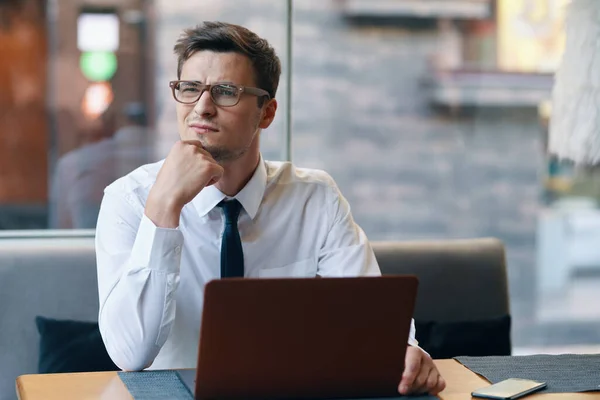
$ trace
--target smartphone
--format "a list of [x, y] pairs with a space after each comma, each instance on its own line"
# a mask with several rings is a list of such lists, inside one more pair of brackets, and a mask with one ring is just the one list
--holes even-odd
[[514, 378], [510, 378], [472, 392], [471, 395], [474, 397], [493, 399], [509, 400], [516, 399], [544, 388], [548, 385], [544, 382], [539, 382], [530, 380]]

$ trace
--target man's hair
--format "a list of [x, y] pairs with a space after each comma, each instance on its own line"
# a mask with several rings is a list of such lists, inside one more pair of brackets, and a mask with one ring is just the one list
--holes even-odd
[[277, 91], [281, 70], [280, 61], [273, 48], [267, 41], [246, 28], [238, 25], [220, 22], [205, 22], [193, 28], [186, 29], [175, 44], [174, 51], [178, 58], [177, 76], [180, 80], [183, 65], [195, 52], [206, 50], [217, 52], [234, 52], [247, 56], [250, 60], [254, 70], [254, 77], [258, 87], [267, 91], [273, 99]]

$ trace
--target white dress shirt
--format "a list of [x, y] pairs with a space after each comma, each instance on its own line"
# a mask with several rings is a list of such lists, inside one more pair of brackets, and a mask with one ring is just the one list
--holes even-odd
[[[207, 282], [220, 277], [220, 252], [224, 221], [223, 211], [216, 205], [227, 197], [214, 186], [206, 187], [183, 208], [177, 230], [156, 227], [144, 213], [146, 199], [163, 161], [141, 167], [106, 188], [97, 225], [96, 244], [100, 308], [99, 315], [100, 331], [109, 354], [117, 366], [126, 370], [192, 368], [196, 366], [204, 287]], [[297, 168], [289, 163], [263, 161], [261, 157], [258, 167], [249, 182], [235, 197], [243, 207], [238, 224], [243, 246], [245, 277], [344, 277], [381, 275], [372, 249], [363, 231], [353, 220], [349, 205], [330, 176], [323, 171]], [[414, 322], [411, 327], [409, 343], [416, 346]]]

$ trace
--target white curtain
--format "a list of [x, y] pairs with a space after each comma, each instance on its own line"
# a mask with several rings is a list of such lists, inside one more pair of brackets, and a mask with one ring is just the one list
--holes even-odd
[[552, 97], [552, 111], [549, 130], [549, 152], [563, 159], [571, 160], [580, 165], [596, 165], [600, 160], [600, 0], [572, 0], [567, 7], [565, 24], [566, 42], [565, 50], [561, 64], [556, 74]]

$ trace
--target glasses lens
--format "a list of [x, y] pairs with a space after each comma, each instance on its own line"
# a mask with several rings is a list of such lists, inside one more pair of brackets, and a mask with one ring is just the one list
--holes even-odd
[[239, 92], [238, 88], [234, 85], [220, 84], [212, 87], [211, 90], [212, 97], [214, 101], [217, 105], [224, 106], [232, 106], [236, 104], [238, 100]]
[[192, 82], [180, 82], [175, 88], [175, 95], [177, 100], [183, 103], [192, 103], [198, 100], [200, 93], [200, 89], [199, 85]]

